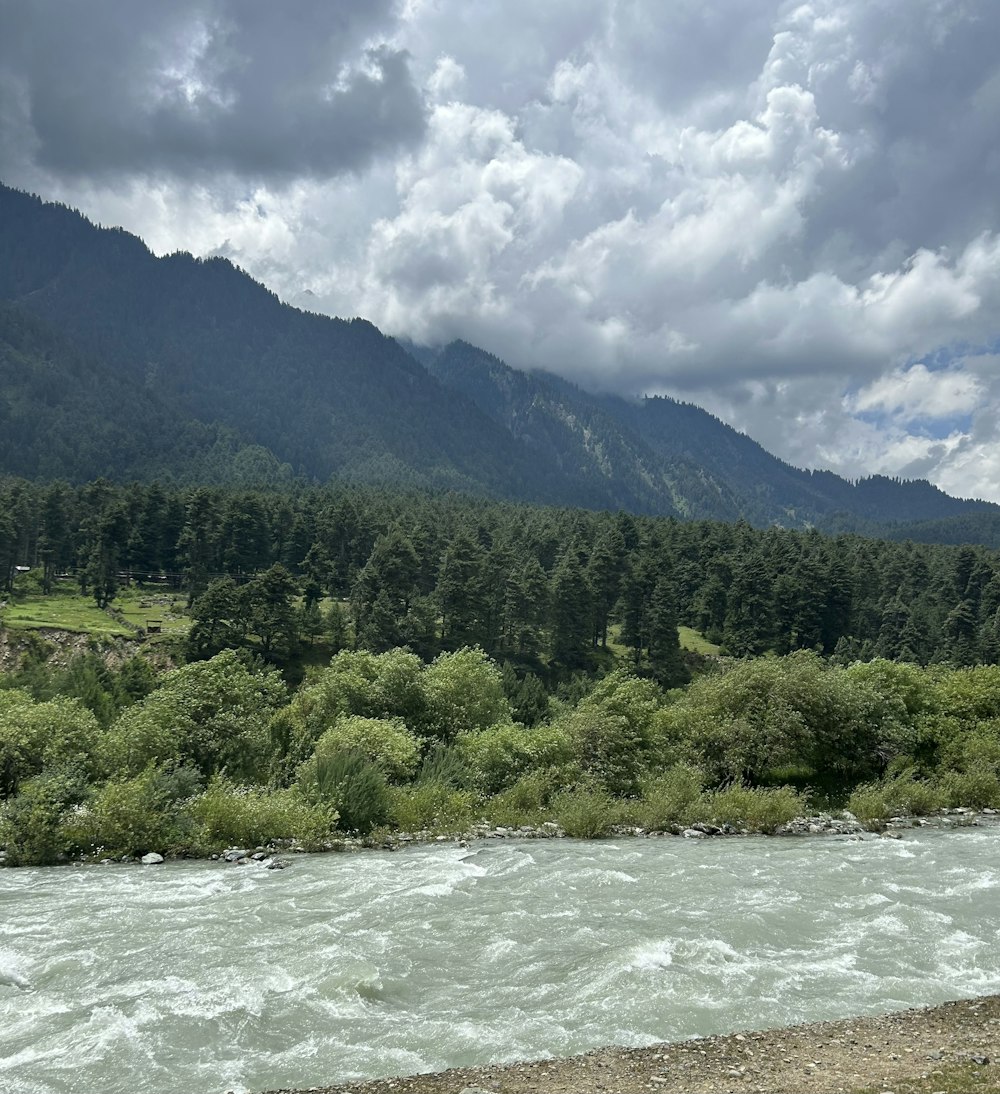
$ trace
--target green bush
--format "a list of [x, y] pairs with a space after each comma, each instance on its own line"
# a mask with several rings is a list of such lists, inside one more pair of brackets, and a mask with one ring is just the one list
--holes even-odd
[[947, 797], [941, 789], [924, 780], [914, 778], [912, 772], [905, 772], [899, 775], [863, 784], [855, 789], [850, 796], [847, 807], [859, 820], [866, 824], [900, 815], [923, 815], [934, 812], [944, 806]]
[[475, 796], [472, 792], [454, 789], [445, 784], [426, 781], [407, 787], [396, 787], [391, 789], [391, 823], [398, 829], [410, 832], [428, 830], [443, 834], [458, 835], [468, 833], [474, 821]]
[[161, 769], [151, 765], [144, 773], [130, 779], [113, 779], [92, 793], [84, 805], [70, 813], [64, 825], [66, 840], [75, 848], [91, 853], [104, 853], [113, 857], [124, 855], [139, 855], [151, 851], [165, 853], [182, 845], [190, 834], [190, 826], [182, 823], [175, 781]]
[[430, 783], [439, 784], [454, 789], [468, 788], [472, 784], [473, 774], [456, 746], [437, 743], [430, 746], [425, 753], [415, 781], [419, 784]]
[[516, 828], [522, 825], [537, 825], [553, 818], [552, 799], [566, 787], [574, 785], [581, 777], [578, 769], [563, 768], [540, 769], [525, 774], [512, 785], [485, 803], [483, 812], [493, 825]]
[[22, 783], [18, 794], [0, 809], [0, 841], [6, 848], [8, 865], [47, 865], [58, 861], [69, 849], [63, 829], [63, 821], [69, 811], [80, 804], [86, 792], [85, 778], [79, 768], [68, 767], [48, 770]]
[[699, 769], [687, 765], [675, 765], [663, 774], [644, 782], [642, 796], [636, 807], [636, 824], [653, 831], [662, 831], [689, 824], [699, 818], [699, 806], [703, 790], [703, 775]]
[[234, 785], [223, 776], [213, 778], [206, 790], [189, 804], [187, 812], [196, 826], [192, 840], [193, 848], [203, 853], [217, 851], [226, 846], [252, 847], [282, 840], [296, 839], [309, 849], [319, 849], [330, 837], [337, 820], [336, 812], [324, 803], [307, 802], [295, 789], [269, 791], [259, 788]]
[[247, 782], [262, 781], [270, 763], [270, 739], [268, 731], [273, 716], [285, 701], [286, 690], [276, 671], [248, 666], [245, 658], [232, 651], [226, 651], [207, 661], [193, 663], [167, 673], [160, 687], [140, 703], [128, 708], [109, 730], [104, 751], [107, 774], [139, 775], [151, 764], [179, 763], [195, 766], [206, 778], [219, 773]]
[[619, 817], [616, 803], [608, 793], [603, 790], [576, 789], [561, 792], [552, 799], [551, 808], [553, 815], [568, 836], [584, 839], [599, 838], [607, 835]]
[[705, 794], [700, 806], [705, 812], [703, 819], [720, 826], [724, 825], [756, 832], [772, 833], [780, 826], [807, 812], [804, 795], [790, 787], [768, 788], [754, 788], [739, 784]]
[[315, 765], [336, 754], [347, 751], [355, 751], [363, 755], [391, 781], [405, 781], [413, 775], [420, 757], [420, 743], [413, 733], [398, 719], [381, 719], [356, 716], [341, 716], [318, 740], [313, 756], [302, 769], [307, 779], [311, 777], [309, 765]]
[[298, 786], [303, 796], [310, 802], [329, 805], [339, 814], [338, 826], [345, 831], [364, 835], [387, 823], [391, 814], [392, 802], [385, 777], [379, 768], [362, 753], [354, 749], [318, 755], [300, 767]]
[[459, 734], [478, 731], [499, 723], [509, 723], [512, 717], [510, 705], [504, 692], [501, 669], [480, 649], [465, 647], [453, 653], [440, 654], [424, 671], [423, 683], [426, 706], [426, 731], [444, 741], [454, 740]]
[[1000, 778], [995, 770], [985, 768], [966, 772], [946, 772], [938, 782], [944, 805], [952, 808], [965, 807], [976, 809], [1000, 808]]
[[569, 762], [573, 756], [573, 747], [568, 733], [560, 726], [544, 726], [531, 729], [510, 722], [494, 725], [480, 731], [463, 733], [456, 740], [455, 747], [472, 774], [474, 785], [486, 794], [495, 794], [510, 786], [529, 772]]
[[762, 658], [736, 664], [722, 673], [698, 678], [677, 702], [664, 710], [659, 722], [664, 741], [678, 754], [701, 766], [713, 782], [736, 780], [758, 784], [774, 769], [791, 768], [807, 770], [825, 781], [847, 784], [882, 770], [908, 733], [905, 701], [880, 703], [869, 679], [823, 663], [814, 653], [800, 651], [783, 658]]
[[564, 718], [560, 724], [570, 741], [573, 752], [582, 769], [611, 794], [624, 797], [637, 795], [642, 778], [651, 762], [656, 761], [659, 743], [656, 733], [657, 716], [663, 701], [663, 693], [653, 681], [640, 679], [623, 672], [613, 672], [599, 682], [573, 713]]
[[90, 775], [95, 767], [95, 755], [101, 739], [101, 730], [94, 715], [75, 699], [58, 698], [36, 703], [28, 693], [18, 690], [0, 690], [0, 800], [14, 796], [21, 781], [40, 775], [45, 768], [70, 766]]
[[419, 657], [401, 648], [381, 654], [364, 651], [342, 651], [333, 657], [328, 668], [313, 676], [296, 694], [289, 705], [273, 718], [269, 732], [272, 769], [280, 782], [294, 777], [297, 767], [311, 755], [319, 739], [339, 721], [354, 717], [383, 720], [417, 729], [423, 727], [426, 720], [426, 704], [423, 679], [424, 667]]

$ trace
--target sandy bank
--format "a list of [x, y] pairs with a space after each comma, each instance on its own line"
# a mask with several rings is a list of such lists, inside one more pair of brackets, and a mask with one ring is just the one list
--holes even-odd
[[[862, 1090], [956, 1094], [967, 1091], [1000, 1091], [1000, 995], [885, 1015], [708, 1038], [638, 1049], [606, 1048], [572, 1058], [469, 1069], [377, 1081], [308, 1088], [316, 1094], [458, 1094], [468, 1088], [488, 1094], [646, 1094], [652, 1090], [665, 1094], [800, 1094], [850, 1094]], [[268, 1094], [299, 1094], [285, 1090]]]

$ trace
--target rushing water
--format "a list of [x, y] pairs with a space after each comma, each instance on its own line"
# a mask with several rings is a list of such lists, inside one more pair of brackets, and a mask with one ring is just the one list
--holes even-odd
[[0, 871], [0, 1089], [3, 1093], [186, 1094], [301, 1086], [486, 1062], [567, 1054], [610, 1043], [635, 1045], [704, 1034], [853, 1015], [1000, 991], [1000, 828], [947, 832], [924, 830], [897, 841], [813, 839], [562, 841], [415, 848], [404, 852], [299, 857], [283, 872], [206, 863]]

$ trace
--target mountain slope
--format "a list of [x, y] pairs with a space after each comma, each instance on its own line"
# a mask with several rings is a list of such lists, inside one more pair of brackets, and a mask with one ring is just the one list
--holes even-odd
[[825, 525], [839, 515], [840, 528], [861, 527], [865, 522], [946, 521], [977, 512], [1000, 512], [1000, 507], [986, 503], [952, 498], [925, 481], [902, 482], [878, 476], [852, 483], [830, 472], [800, 470], [774, 457], [756, 442], [696, 406], [661, 397], [633, 401], [586, 393], [568, 382], [544, 372], [524, 373], [511, 368], [498, 358], [464, 342], [455, 342], [439, 351], [416, 351], [440, 381], [473, 399], [482, 410], [546, 456], [570, 467], [586, 467], [589, 473], [615, 478], [636, 509], [655, 497], [687, 516], [734, 520], [741, 517], [757, 524], [779, 523], [786, 526]]
[[529, 501], [792, 526], [912, 521], [938, 522], [977, 513], [1000, 514], [1000, 507], [950, 498], [926, 483], [901, 483], [877, 477], [854, 485], [828, 472], [803, 472], [778, 460], [749, 438], [696, 407], [666, 399], [629, 400], [590, 394], [551, 374], [519, 372], [482, 350], [459, 341], [439, 350], [402, 346], [362, 319], [337, 320], [294, 309], [226, 260], [176, 254], [157, 259], [136, 236], [96, 226], [74, 211], [0, 185], [0, 472], [81, 480], [98, 475], [271, 485], [299, 476], [311, 479], [341, 478], [468, 491]]
[[345, 321], [304, 313], [290, 307], [224, 259], [201, 261], [182, 253], [158, 259], [136, 238], [120, 230], [97, 229], [76, 212], [0, 187], [0, 252], [6, 257], [0, 275], [0, 296], [32, 313], [83, 352], [112, 368], [120, 383], [155, 390], [163, 406], [182, 419], [224, 427], [266, 448], [301, 474], [322, 479], [332, 475], [508, 493], [510, 481], [519, 483], [518, 495], [536, 500], [563, 501], [557, 476], [550, 483], [543, 469], [535, 468], [509, 434], [468, 403], [448, 393], [397, 344], [362, 319]]

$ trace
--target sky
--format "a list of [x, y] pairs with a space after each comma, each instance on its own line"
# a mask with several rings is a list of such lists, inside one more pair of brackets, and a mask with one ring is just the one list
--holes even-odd
[[432, 345], [463, 337], [521, 368], [546, 368], [593, 390], [670, 395], [702, 405], [794, 465], [829, 468], [852, 478], [872, 473], [928, 478], [952, 494], [1000, 500], [1000, 8], [996, 0], [444, 0], [30, 0], [0, 0], [0, 179], [141, 235], [154, 251], [225, 255], [300, 308], [371, 320], [388, 333]]

